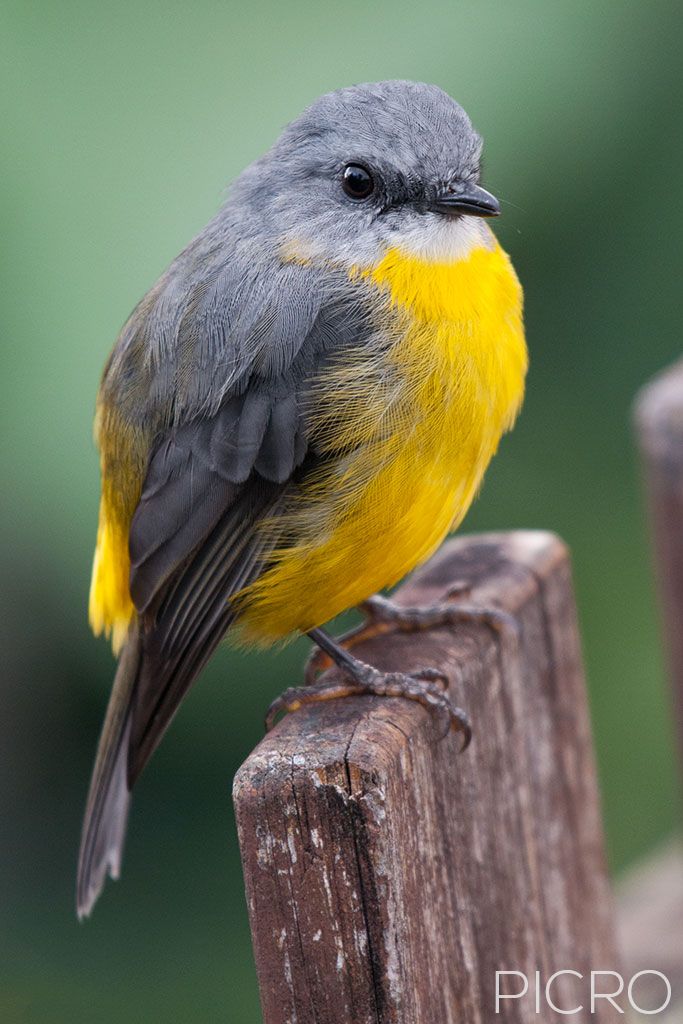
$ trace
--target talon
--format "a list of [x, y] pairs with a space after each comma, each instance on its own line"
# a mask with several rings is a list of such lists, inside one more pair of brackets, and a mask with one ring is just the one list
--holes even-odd
[[453, 582], [446, 592], [445, 597], [448, 599], [455, 599], [471, 592], [471, 585], [468, 581], [462, 580], [458, 580]]
[[368, 598], [358, 606], [361, 611], [366, 617], [367, 621], [366, 625], [371, 629], [374, 627], [374, 635], [386, 632], [392, 627], [402, 628], [402, 624], [404, 617], [404, 608], [380, 594], [375, 594]]
[[318, 676], [334, 664], [330, 656], [318, 647], [314, 647], [308, 657], [304, 667], [304, 685], [309, 686], [314, 685]]
[[463, 753], [469, 746], [472, 740], [473, 734], [472, 727], [465, 712], [458, 708], [453, 708], [453, 720], [450, 727], [455, 731], [459, 731], [463, 733], [463, 741], [459, 753]]
[[344, 671], [351, 674], [349, 681], [317, 683], [313, 686], [288, 689], [271, 704], [265, 719], [266, 731], [270, 731], [280, 713], [291, 713], [304, 706], [322, 701], [362, 695], [398, 698], [412, 700], [443, 719], [444, 725], [440, 738], [444, 738], [451, 731], [464, 733], [461, 753], [469, 744], [472, 737], [472, 730], [466, 713], [451, 703], [446, 692], [448, 681], [446, 674], [435, 668], [423, 668], [407, 674], [399, 672], [382, 672], [347, 655], [348, 661], [344, 666]]
[[379, 615], [379, 608], [382, 599], [380, 595], [372, 595], [357, 606], [362, 615], [366, 618], [367, 621], [375, 621]]
[[292, 713], [299, 710], [304, 706], [334, 699], [360, 695], [365, 691], [354, 681], [348, 681], [338, 682], [334, 681], [329, 683], [321, 683], [310, 686], [289, 688], [273, 701], [267, 711], [264, 723], [266, 732], [271, 731], [275, 724], [278, 715]]
[[274, 727], [277, 717], [281, 713], [291, 712], [299, 709], [300, 705], [294, 696], [296, 692], [294, 687], [286, 690], [277, 698], [271, 703], [266, 713], [264, 723], [266, 732], [269, 732]]
[[[471, 586], [467, 580], [459, 580], [450, 586], [441, 602], [432, 605], [409, 607], [399, 605], [379, 594], [370, 596], [357, 607], [365, 615], [365, 622], [345, 633], [335, 641], [336, 648], [350, 651], [360, 643], [395, 630], [402, 632], [413, 632], [463, 623], [481, 623], [491, 628], [501, 637], [506, 636], [517, 646], [520, 638], [520, 626], [510, 613], [495, 607], [484, 607], [463, 603], [460, 598], [471, 590]], [[315, 686], [318, 677], [335, 663], [335, 656], [318, 646], [308, 657], [304, 670], [304, 681], [306, 686]]]
[[411, 678], [421, 679], [427, 682], [437, 682], [441, 684], [443, 693], [448, 689], [450, 682], [448, 675], [444, 672], [433, 667], [425, 667], [413, 671], [409, 674]]
[[[485, 607], [460, 603], [452, 605], [450, 622], [474, 622], [481, 623], [489, 627], [500, 636], [507, 636], [516, 643], [520, 640], [521, 632], [520, 624], [511, 613], [496, 607]], [[448, 614], [448, 609], [444, 607], [444, 613]]]
[[[293, 712], [308, 704], [351, 696], [365, 695], [411, 699], [445, 721], [444, 736], [453, 731], [463, 733], [462, 752], [469, 746], [472, 738], [472, 729], [466, 713], [451, 703], [448, 696], [449, 675], [436, 667], [424, 667], [408, 673], [396, 672], [383, 672], [357, 659], [344, 647], [318, 627], [308, 633], [317, 646], [310, 656], [306, 668], [305, 678], [308, 685], [287, 690], [270, 705], [265, 720], [266, 731], [270, 731], [280, 713]], [[416, 614], [421, 624], [426, 616], [432, 625], [436, 616], [439, 624], [464, 614], [459, 606], [449, 607], [440, 605], [424, 609], [399, 609], [399, 618], [403, 618], [402, 629], [416, 629]], [[382, 618], [382, 623], [377, 620], [369, 627], [383, 626], [382, 631], [395, 625], [396, 612], [391, 603], [380, 597], [371, 598], [372, 614]], [[334, 662], [346, 678], [317, 681], [315, 673]], [[366, 627], [362, 626], [341, 638], [365, 637]], [[507, 613], [501, 613], [501, 618], [508, 618]]]
[[460, 597], [471, 590], [470, 584], [464, 580], [455, 582], [448, 590], [443, 600], [431, 605], [407, 607], [397, 604], [381, 595], [374, 595], [358, 606], [366, 616], [366, 623], [339, 639], [352, 642], [344, 645], [350, 647], [362, 640], [388, 632], [393, 629], [403, 632], [414, 632], [462, 623], [481, 623], [490, 627], [500, 635], [508, 635], [517, 643], [520, 633], [519, 625], [510, 613], [495, 607], [484, 607], [462, 602]]
[[374, 625], [391, 623], [393, 620], [393, 611], [397, 606], [390, 600], [379, 594], [374, 594], [357, 606], [366, 619], [366, 625]]

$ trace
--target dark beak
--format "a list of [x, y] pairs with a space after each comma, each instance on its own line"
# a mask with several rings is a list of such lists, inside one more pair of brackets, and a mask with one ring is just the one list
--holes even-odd
[[436, 212], [448, 215], [462, 214], [479, 217], [494, 217], [500, 215], [500, 206], [498, 200], [490, 193], [480, 186], [471, 184], [452, 190], [445, 190], [437, 194], [429, 209]]

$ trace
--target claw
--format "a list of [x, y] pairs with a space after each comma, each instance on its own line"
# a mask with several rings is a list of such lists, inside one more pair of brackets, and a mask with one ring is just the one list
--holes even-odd
[[458, 601], [453, 603], [448, 603], [448, 598], [457, 598], [463, 591], [464, 585], [459, 584], [447, 592], [447, 600], [430, 605], [420, 606], [402, 606], [378, 595], [372, 597], [365, 603], [371, 610], [372, 617], [375, 624], [381, 623], [385, 631], [392, 627], [403, 632], [414, 632], [436, 628], [440, 626], [475, 622], [485, 624], [500, 634], [506, 634], [518, 639], [519, 635], [519, 627], [514, 617], [504, 610], [494, 607], [483, 607]]
[[[431, 605], [410, 607], [401, 606], [380, 595], [371, 596], [358, 607], [365, 614], [365, 622], [344, 634], [336, 641], [319, 629], [312, 630], [309, 635], [318, 645], [309, 656], [305, 669], [305, 687], [289, 689], [271, 705], [266, 717], [266, 729], [270, 729], [281, 712], [297, 711], [302, 705], [345, 696], [363, 694], [398, 697], [414, 700], [430, 710], [447, 718], [447, 732], [453, 730], [463, 733], [463, 752], [472, 740], [472, 729], [466, 714], [450, 703], [447, 694], [449, 679], [439, 669], [427, 668], [411, 673], [382, 673], [352, 656], [349, 652], [358, 643], [392, 631], [411, 632], [464, 623], [480, 623], [489, 627], [502, 637], [508, 637], [517, 647], [520, 637], [520, 627], [512, 615], [502, 609], [465, 603], [460, 599], [472, 589], [467, 581], [460, 580], [452, 584], [442, 601]], [[318, 682], [317, 676], [335, 663], [352, 682], [347, 684]]]
[[289, 688], [271, 703], [267, 711], [264, 723], [266, 732], [270, 731], [274, 726], [279, 715], [294, 712], [306, 705], [339, 698], [358, 695], [364, 691], [353, 683], [348, 683], [316, 684], [311, 686], [295, 687]]
[[415, 670], [409, 674], [410, 678], [421, 679], [427, 682], [436, 682], [440, 683], [442, 692], [446, 692], [450, 683], [448, 675], [444, 672], [436, 668], [430, 666]]
[[331, 658], [320, 647], [313, 647], [308, 657], [304, 667], [304, 685], [309, 686], [315, 685], [316, 678], [334, 664]]
[[324, 701], [351, 696], [367, 695], [408, 699], [418, 703], [432, 713], [445, 719], [444, 737], [451, 731], [461, 732], [463, 736], [462, 750], [466, 749], [472, 739], [472, 730], [465, 712], [451, 704], [446, 692], [449, 682], [447, 675], [436, 668], [423, 668], [410, 673], [392, 672], [382, 672], [352, 657], [345, 652], [344, 674], [347, 678], [343, 681], [319, 682], [312, 685], [288, 689], [270, 705], [265, 720], [266, 731], [270, 731], [281, 713], [292, 713], [304, 706]]

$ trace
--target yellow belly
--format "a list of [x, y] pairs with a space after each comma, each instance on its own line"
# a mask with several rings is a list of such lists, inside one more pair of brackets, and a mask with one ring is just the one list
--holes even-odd
[[390, 302], [387, 319], [393, 343], [383, 349], [375, 342], [353, 352], [320, 381], [311, 424], [319, 448], [350, 451], [348, 456], [306, 483], [284, 514], [290, 546], [277, 548], [272, 567], [242, 594], [240, 626], [247, 642], [266, 643], [321, 624], [380, 589], [391, 586], [429, 556], [466, 514], [503, 432], [511, 427], [522, 400], [527, 359], [523, 328], [521, 289], [506, 253], [498, 246], [473, 250], [465, 259], [449, 264], [427, 263], [391, 250], [373, 271], [360, 271]]

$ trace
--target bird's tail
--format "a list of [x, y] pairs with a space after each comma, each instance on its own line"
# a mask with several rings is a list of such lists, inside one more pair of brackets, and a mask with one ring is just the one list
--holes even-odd
[[128, 749], [133, 701], [141, 654], [139, 627], [135, 621], [131, 625], [126, 642], [121, 654], [99, 743], [88, 796], [83, 824], [77, 874], [77, 913], [80, 920], [88, 916], [103, 887], [107, 874], [115, 879], [119, 874], [130, 800], [128, 781]]

